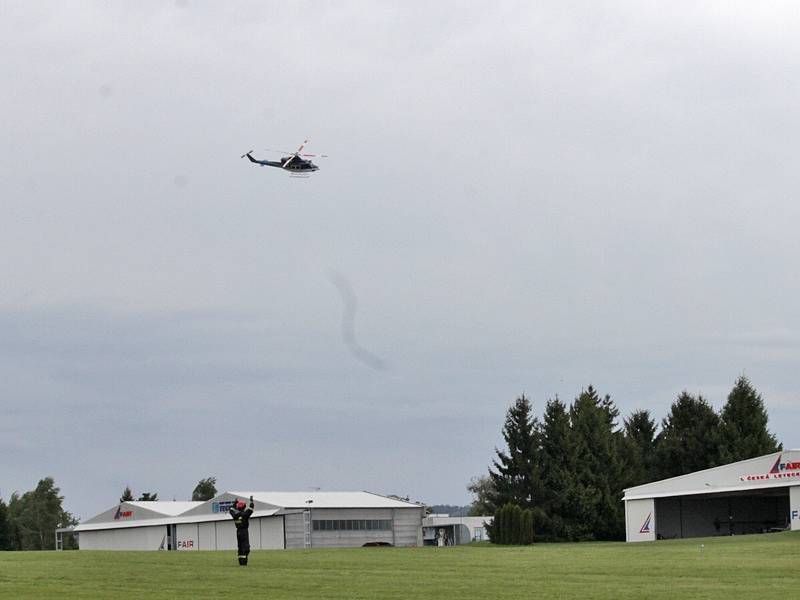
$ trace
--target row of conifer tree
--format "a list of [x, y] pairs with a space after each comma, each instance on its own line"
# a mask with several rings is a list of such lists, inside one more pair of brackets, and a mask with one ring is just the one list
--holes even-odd
[[[736, 382], [720, 412], [716, 412], [704, 397], [682, 391], [658, 426], [648, 410], [635, 411], [619, 423], [619, 411], [608, 395], [602, 396], [590, 385], [569, 406], [557, 398], [546, 402], [541, 420], [535, 417], [530, 400], [522, 394], [508, 410], [502, 432], [506, 447], [498, 450], [486, 477], [473, 481], [470, 490], [477, 495], [472, 514], [489, 514], [501, 518], [487, 530], [494, 543], [530, 543], [521, 541], [531, 539], [521, 517], [529, 510], [536, 541], [624, 540], [624, 506], [621, 500], [625, 488], [779, 451], [782, 447], [768, 429], [768, 417], [762, 398], [744, 375]], [[510, 531], [508, 522], [519, 522], [520, 532]], [[520, 507], [517, 517], [513, 507]]]

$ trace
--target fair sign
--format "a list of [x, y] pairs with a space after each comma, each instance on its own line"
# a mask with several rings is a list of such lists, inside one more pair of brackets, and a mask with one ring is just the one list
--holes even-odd
[[122, 505], [120, 505], [115, 512], [113, 519], [116, 520], [125, 519], [133, 517], [133, 510], [122, 510]]
[[800, 461], [790, 462], [781, 462], [783, 456], [779, 456], [775, 463], [768, 473], [740, 476], [740, 481], [752, 481], [771, 480], [793, 478], [800, 478]]

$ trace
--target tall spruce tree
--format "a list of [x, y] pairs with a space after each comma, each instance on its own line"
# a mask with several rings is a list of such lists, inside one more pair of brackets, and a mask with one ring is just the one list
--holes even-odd
[[647, 410], [639, 410], [633, 412], [624, 422], [624, 437], [623, 458], [625, 466], [625, 486], [628, 487], [640, 485], [652, 481], [655, 477], [653, 471], [656, 431], [655, 421]]
[[557, 397], [548, 401], [545, 407], [541, 432], [540, 477], [542, 492], [538, 506], [541, 512], [539, 518], [535, 518], [538, 538], [549, 541], [566, 540], [572, 538], [564, 518], [568, 511], [568, 490], [573, 485], [572, 476], [574, 469], [574, 446], [572, 441], [569, 417], [566, 405]]
[[531, 403], [523, 393], [508, 410], [502, 432], [502, 434], [508, 450], [495, 449], [497, 459], [493, 460], [493, 468], [488, 471], [495, 489], [491, 500], [495, 507], [510, 503], [526, 508], [533, 506], [538, 494], [538, 458], [539, 430], [538, 421], [533, 417]]
[[720, 433], [722, 452], [721, 458], [724, 463], [736, 462], [779, 451], [782, 447], [768, 429], [768, 417], [763, 400], [745, 376], [741, 376], [737, 380], [722, 409], [720, 417], [721, 422]]
[[624, 514], [621, 500], [623, 484], [623, 468], [621, 458], [622, 434], [616, 430], [617, 409], [609, 396], [600, 397], [593, 387], [589, 386], [574, 402], [570, 410], [570, 417], [575, 455], [575, 468], [572, 474], [573, 484], [568, 495], [572, 503], [570, 526], [576, 539], [594, 539], [605, 540], [620, 539], [624, 534]]
[[120, 498], [120, 502], [133, 501], [134, 497], [132, 491], [130, 487], [126, 485], [126, 486]]
[[719, 427], [720, 418], [708, 402], [699, 394], [696, 398], [684, 390], [672, 405], [668, 416], [663, 419], [661, 431], [657, 437], [655, 454], [656, 462], [654, 469], [660, 479], [682, 475], [717, 466], [722, 464], [722, 458]]

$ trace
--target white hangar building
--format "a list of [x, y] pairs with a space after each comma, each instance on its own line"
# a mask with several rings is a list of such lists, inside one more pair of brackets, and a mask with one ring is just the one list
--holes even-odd
[[367, 545], [422, 546], [423, 506], [414, 503], [365, 492], [259, 492], [239, 491], [223, 493], [210, 500], [201, 502], [139, 501], [123, 502], [74, 527], [56, 530], [58, 549], [64, 534], [77, 534], [79, 549], [84, 550], [233, 550], [237, 548], [234, 522], [228, 512], [236, 499], [254, 498], [254, 510], [249, 527], [251, 549], [275, 549], [331, 547], [355, 547]]
[[800, 530], [800, 450], [789, 450], [626, 489], [624, 495], [626, 522], [626, 540], [630, 542], [650, 540], [744, 534], [786, 530]]

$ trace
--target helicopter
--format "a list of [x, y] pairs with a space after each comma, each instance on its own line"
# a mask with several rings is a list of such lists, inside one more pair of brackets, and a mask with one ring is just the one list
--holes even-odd
[[286, 170], [294, 177], [307, 176], [311, 173], [320, 169], [308, 158], [315, 157], [325, 158], [327, 155], [306, 154], [302, 152], [309, 140], [305, 140], [295, 152], [281, 151], [276, 151], [285, 154], [279, 161], [261, 160], [255, 159], [252, 155], [253, 150], [242, 155], [241, 158], [247, 157], [251, 162], [263, 166], [267, 166], [279, 168]]

